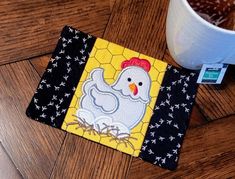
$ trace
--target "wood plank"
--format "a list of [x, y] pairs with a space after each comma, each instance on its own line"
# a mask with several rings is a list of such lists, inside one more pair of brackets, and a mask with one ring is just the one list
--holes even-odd
[[162, 60], [166, 47], [165, 32], [165, 23], [167, 11], [169, 0], [159, 1], [154, 1], [144, 0], [140, 1], [132, 0], [120, 0], [120, 3], [116, 3], [111, 16], [104, 35], [104, 38], [110, 41], [142, 53]]
[[[167, 9], [168, 5], [168, 1], [158, 1], [154, 2], [150, 1], [143, 1], [139, 2], [131, 0], [127, 1], [118, 0], [116, 3], [116, 7], [113, 8], [113, 11], [108, 24], [103, 38], [104, 38], [110, 41], [124, 46], [140, 52], [157, 58], [162, 59], [166, 48], [165, 33], [165, 22]], [[50, 55], [43, 56], [39, 58], [35, 58], [31, 61], [39, 73], [42, 74], [49, 60]], [[114, 0], [110, 1], [111, 7], [114, 5]], [[148, 28], [151, 27], [151, 29]]]
[[190, 128], [198, 127], [207, 123], [208, 123], [207, 119], [205, 117], [201, 112], [198, 106], [196, 105], [194, 105], [192, 111], [190, 118], [189, 127]]
[[110, 12], [112, 12], [114, 5], [116, 1], [117, 0], [109, 0], [110, 6]]
[[227, 116], [235, 114], [235, 66], [230, 66], [223, 82], [221, 85], [200, 85], [198, 90], [198, 94], [196, 100], [197, 103], [203, 113], [207, 118], [207, 119], [212, 120], [218, 119]]
[[60, 32], [64, 25], [70, 25], [97, 36], [102, 36], [110, 15], [113, 3], [108, 0], [75, 0], [65, 1], [55, 0], [51, 1], [43, 0], [28, 1], [22, 0], [11, 0], [13, 1], [4, 0], [0, 2], [0, 28], [1, 26], [0, 44], [4, 44], [0, 50], [0, 64], [3, 64], [28, 58], [41, 55], [47, 53], [52, 52], [58, 39]]
[[0, 66], [0, 117], [0, 140], [16, 166], [22, 174], [24, 178], [48, 178], [52, 169], [65, 135], [64, 131], [57, 130], [45, 125], [29, 119], [25, 114], [25, 110], [31, 99], [39, 81], [39, 76], [28, 61], [23, 61], [19, 62]]
[[61, 151], [57, 161], [51, 178], [109, 178], [126, 178], [127, 172], [128, 167], [130, 163], [130, 157], [127, 155], [120, 152], [115, 151], [112, 149], [93, 142], [87, 140], [71, 134], [68, 134], [65, 140]]
[[2, 179], [6, 179], [10, 178], [15, 179], [21, 179], [22, 177], [20, 173], [17, 169], [14, 164], [11, 160], [6, 151], [3, 147], [0, 141], [0, 178]]
[[30, 59], [30, 61], [33, 66], [40, 76], [42, 76], [50, 60], [51, 56], [51, 54], [47, 54], [49, 55], [44, 55], [42, 56]]
[[[114, 8], [105, 32], [103, 38], [141, 52], [162, 59], [166, 47], [164, 26], [166, 25], [164, 21], [166, 16], [168, 1], [151, 1], [147, 0], [143, 1], [128, 0], [130, 1], [122, 0], [118, 0], [115, 4]], [[69, 134], [67, 135], [62, 147], [61, 151], [53, 171], [51, 178], [65, 177], [78, 178], [126, 178], [127, 173], [132, 159], [130, 156], [87, 140], [80, 137]]]
[[[200, 85], [198, 91], [196, 99], [197, 106], [198, 106], [200, 110], [206, 118], [208, 120], [213, 120], [225, 117], [231, 115], [235, 114], [235, 77], [234, 79], [235, 73], [235, 66], [230, 66], [223, 82], [221, 85]], [[166, 52], [164, 56], [164, 60], [176, 66], [178, 66], [169, 53], [169, 50], [166, 50]]]
[[195, 128], [188, 131], [185, 139], [180, 158], [179, 165], [178, 169], [173, 172], [165, 170], [153, 165], [138, 159], [133, 159], [128, 178], [136, 178], [134, 179], [143, 178], [206, 178], [231, 178], [235, 177], [235, 171], [234, 167], [235, 159], [235, 115], [212, 122], [201, 127]]

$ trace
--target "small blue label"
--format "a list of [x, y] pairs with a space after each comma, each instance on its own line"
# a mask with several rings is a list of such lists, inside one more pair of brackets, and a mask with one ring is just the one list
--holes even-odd
[[197, 83], [210, 84], [219, 84], [221, 83], [228, 66], [227, 64], [205, 64], [203, 65], [198, 78]]

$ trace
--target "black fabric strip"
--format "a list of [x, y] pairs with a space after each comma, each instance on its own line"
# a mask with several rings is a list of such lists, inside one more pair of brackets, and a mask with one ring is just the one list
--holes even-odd
[[95, 42], [96, 38], [90, 35], [84, 33], [66, 25], [63, 29], [57, 45], [55, 50], [52, 55], [51, 60], [48, 65], [45, 72], [29, 105], [26, 112], [27, 116], [33, 119], [44, 123], [57, 128], [61, 128], [63, 121], [72, 98], [80, 78], [85, 67], [86, 62], [93, 47]]
[[181, 148], [184, 136], [189, 123], [189, 119], [192, 109], [193, 104], [195, 100], [195, 96], [197, 89], [197, 80], [198, 74], [192, 72], [184, 69], [179, 69], [168, 65], [158, 97], [157, 101], [155, 105], [154, 113], [152, 117], [143, 143], [142, 148], [140, 155], [142, 159], [164, 168], [172, 170], [176, 169], [179, 157], [180, 149]]

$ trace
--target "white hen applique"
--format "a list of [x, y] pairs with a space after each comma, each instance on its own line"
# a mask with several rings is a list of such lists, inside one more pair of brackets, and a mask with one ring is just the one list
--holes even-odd
[[150, 101], [150, 94], [151, 80], [148, 73], [150, 69], [151, 65], [147, 60], [141, 59], [135, 57], [125, 61], [121, 64], [122, 70], [114, 84], [110, 85], [105, 82], [103, 74], [104, 70], [101, 68], [96, 68], [90, 73], [90, 77], [84, 83], [82, 89], [83, 94], [80, 100], [80, 109], [78, 109], [76, 115], [78, 122], [87, 127], [92, 128], [99, 133], [104, 134], [110, 134], [115, 137], [119, 139], [129, 137], [131, 129], [135, 127], [142, 119], [145, 113], [147, 105]]

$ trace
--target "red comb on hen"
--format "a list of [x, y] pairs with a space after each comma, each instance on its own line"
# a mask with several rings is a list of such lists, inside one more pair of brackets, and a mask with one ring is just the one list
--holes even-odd
[[142, 68], [147, 72], [149, 72], [151, 67], [151, 65], [149, 61], [145, 59], [141, 59], [137, 57], [133, 57], [129, 60], [126, 60], [122, 62], [121, 67], [123, 69], [129, 66], [137, 66]]

